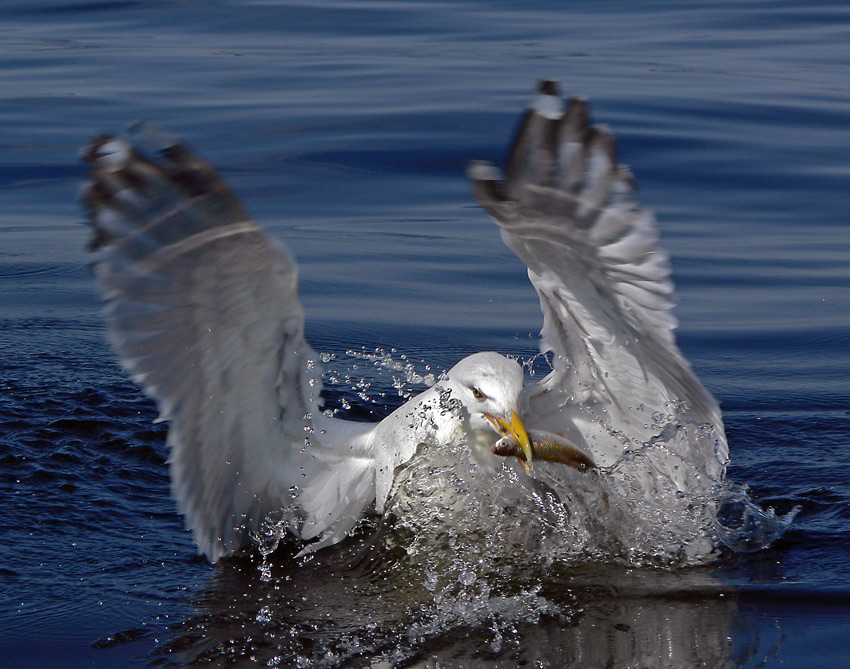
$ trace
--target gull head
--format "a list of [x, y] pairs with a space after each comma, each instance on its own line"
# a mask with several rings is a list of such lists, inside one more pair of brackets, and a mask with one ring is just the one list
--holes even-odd
[[448, 371], [446, 381], [442, 384], [462, 406], [466, 417], [472, 442], [490, 439], [495, 435], [508, 436], [518, 443], [525, 453], [528, 461], [531, 461], [531, 446], [526, 430], [520, 418], [518, 408], [524, 385], [524, 375], [521, 367], [516, 361], [494, 352], [480, 352], [464, 358]]

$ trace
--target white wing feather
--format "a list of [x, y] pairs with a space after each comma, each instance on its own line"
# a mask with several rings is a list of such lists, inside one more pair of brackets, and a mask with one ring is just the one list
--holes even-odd
[[95, 231], [91, 246], [97, 251], [94, 270], [105, 299], [111, 340], [124, 366], [158, 404], [162, 420], [171, 420], [168, 438], [173, 495], [201, 551], [212, 561], [241, 547], [269, 512], [292, 509], [296, 515], [292, 531], [313, 539], [340, 519], [346, 530], [332, 533], [327, 543], [340, 540], [374, 498], [374, 464], [368, 446], [369, 425], [346, 424], [320, 414], [321, 369], [314, 351], [304, 339], [304, 315], [297, 293], [297, 267], [286, 249], [265, 237], [214, 171], [176, 142], [164, 145], [159, 161], [148, 160], [123, 140], [100, 136], [89, 147], [86, 158], [94, 164], [83, 198]]
[[564, 112], [553, 83], [544, 82], [534, 103], [523, 118], [510, 151], [505, 178], [489, 163], [472, 163], [470, 173], [478, 201], [502, 228], [503, 241], [528, 265], [528, 275], [539, 296], [544, 317], [541, 351], [553, 353], [553, 372], [526, 393], [528, 425], [565, 434], [592, 450], [601, 464], [610, 464], [622, 454], [624, 446], [644, 444], [658, 432], [653, 415], [670, 416], [674, 405], [684, 403], [697, 421], [713, 425], [717, 444], [718, 477], [728, 454], [718, 403], [701, 384], [675, 343], [671, 273], [667, 255], [657, 247], [657, 234], [653, 214], [638, 207], [631, 170], [617, 163], [613, 138], [605, 129], [590, 127], [586, 102], [574, 98]]

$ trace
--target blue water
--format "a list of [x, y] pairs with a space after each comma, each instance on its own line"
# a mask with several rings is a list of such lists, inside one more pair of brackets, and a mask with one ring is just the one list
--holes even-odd
[[[850, 622], [850, 226], [850, 11], [841, 2], [583, 3], [451, 2], [63, 2], [8, 0], [0, 6], [0, 494], [0, 664], [7, 666], [105, 666], [199, 663], [280, 666], [377, 662], [562, 666], [847, 666]], [[452, 599], [416, 600], [403, 573], [358, 561], [359, 542], [298, 568], [277, 553], [264, 580], [256, 553], [210, 566], [198, 557], [169, 496], [163, 426], [151, 424], [157, 412], [120, 370], [108, 346], [87, 261], [76, 193], [83, 175], [76, 153], [88, 136], [148, 118], [184, 137], [220, 170], [269, 233], [286, 241], [300, 261], [309, 338], [316, 349], [336, 354], [379, 347], [438, 370], [484, 347], [527, 357], [533, 355], [542, 316], [521, 264], [501, 243], [495, 227], [474, 204], [463, 171], [470, 158], [500, 161], [516, 120], [539, 78], [560, 79], [565, 92], [589, 97], [594, 117], [615, 131], [621, 158], [636, 172], [643, 203], [656, 211], [678, 288], [679, 344], [724, 410], [732, 461], [728, 474], [764, 506], [803, 509], [785, 536], [762, 553], [725, 555], [707, 567], [669, 572], [596, 565], [502, 588], [505, 597], [463, 591]], [[382, 415], [399, 403], [388, 376], [377, 376], [367, 402], [350, 393], [354, 413]]]

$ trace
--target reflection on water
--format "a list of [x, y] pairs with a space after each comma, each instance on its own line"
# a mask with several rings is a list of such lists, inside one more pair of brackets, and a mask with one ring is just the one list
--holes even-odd
[[[792, 589], [740, 588], [727, 584], [722, 571], [706, 567], [674, 571], [594, 565], [532, 569], [519, 578], [459, 578], [440, 587], [438, 575], [408, 562], [401, 549], [390, 555], [373, 549], [381, 530], [375, 519], [351, 541], [293, 563], [294, 546], [280, 548], [265, 565], [259, 555], [226, 559], [216, 566], [212, 582], [194, 595], [194, 614], [168, 628], [147, 661], [156, 666], [215, 665], [248, 661], [259, 666], [434, 667], [484, 666], [593, 667], [718, 667], [767, 666], [789, 648], [807, 654], [805, 629], [821, 625], [824, 635], [823, 657], [841, 659], [844, 651], [838, 639], [850, 613], [850, 599], [843, 591], [801, 593]], [[125, 643], [150, 633], [130, 628], [114, 635], [104, 645]]]
[[[374, 537], [365, 532], [354, 544], [317, 554], [301, 566], [289, 566], [282, 551], [275, 554], [273, 570], [265, 578], [258, 559], [227, 559], [217, 567], [213, 585], [196, 596], [197, 615], [170, 629], [171, 638], [156, 651], [156, 663], [217, 662], [247, 658], [267, 666], [382, 666], [457, 666], [482, 661], [505, 667], [537, 661], [537, 666], [564, 667], [734, 666], [731, 636], [738, 608], [734, 591], [723, 587], [706, 569], [681, 572], [626, 570], [604, 566], [536, 571], [520, 579], [476, 578], [461, 574], [454, 583], [435, 587], [434, 574], [410, 564], [400, 550], [393, 556], [369, 550]], [[765, 649], [748, 649], [751, 655]]]

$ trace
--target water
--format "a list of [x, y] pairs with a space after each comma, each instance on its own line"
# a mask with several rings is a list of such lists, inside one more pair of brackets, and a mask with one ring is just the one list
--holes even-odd
[[[465, 2], [283, 3], [81, 2], [11, 1], [2, 5], [0, 124], [0, 481], [5, 519], [0, 529], [0, 662], [9, 666], [105, 666], [212, 662], [287, 666], [313, 662], [386, 665], [541, 662], [541, 666], [838, 666], [850, 663], [844, 640], [850, 619], [848, 401], [850, 321], [850, 239], [847, 216], [850, 11], [840, 3], [760, 2], [695, 4], [601, 2], [571, 7], [558, 3]], [[789, 531], [765, 552], [724, 554], [715, 563], [687, 569], [633, 568], [605, 564], [497, 565], [482, 577], [469, 544], [454, 572], [397, 559], [375, 519], [339, 549], [294, 567], [284, 546], [265, 561], [258, 552], [211, 567], [198, 558], [169, 497], [163, 426], [151, 425], [156, 411], [114, 364], [86, 263], [76, 192], [83, 173], [75, 155], [86, 137], [145, 117], [185, 137], [221, 170], [268, 232], [285, 240], [299, 258], [310, 341], [338, 360], [337, 402], [343, 412], [365, 418], [384, 415], [421, 386], [345, 352], [382, 349], [424, 374], [444, 369], [467, 353], [486, 348], [531, 357], [542, 318], [521, 264], [501, 243], [495, 227], [473, 203], [462, 171], [470, 158], [498, 160], [537, 78], [562, 80], [565, 92], [590, 97], [594, 116], [617, 133], [620, 155], [636, 171], [643, 203], [656, 210], [678, 287], [679, 344], [724, 409], [732, 460], [729, 477], [780, 514], [803, 507]]]

